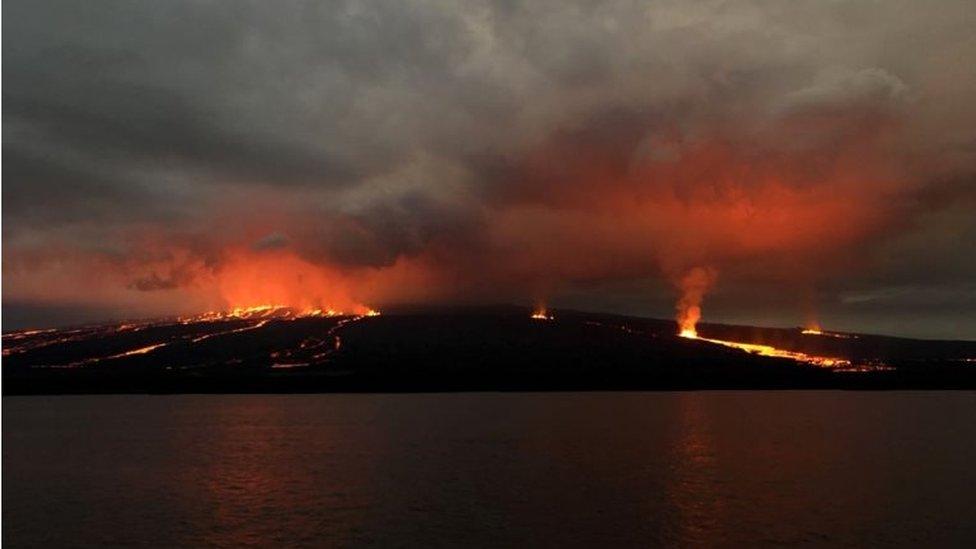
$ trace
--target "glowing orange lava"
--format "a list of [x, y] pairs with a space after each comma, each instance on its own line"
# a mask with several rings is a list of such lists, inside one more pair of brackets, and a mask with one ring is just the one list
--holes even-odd
[[688, 330], [683, 329], [678, 336], [703, 341], [741, 350], [762, 356], [790, 359], [827, 368], [845, 368], [851, 366], [851, 361], [841, 358], [810, 355], [805, 353], [780, 349], [769, 345], [737, 342], [717, 339], [699, 337], [694, 329]]
[[698, 338], [704, 341], [742, 350], [751, 353], [763, 356], [793, 359], [797, 361], [824, 367], [833, 368], [850, 366], [850, 361], [845, 359], [812, 355], [800, 352], [786, 350], [767, 345], [760, 344], [744, 343], [721, 340], [706, 338]]
[[802, 330], [800, 334], [807, 335], [812, 335], [845, 339], [856, 338], [859, 336], [854, 335], [823, 331], [819, 328], [807, 328]]
[[292, 319], [316, 317], [355, 316], [368, 317], [378, 316], [382, 314], [377, 310], [363, 306], [355, 306], [352, 311], [345, 311], [333, 309], [309, 308], [301, 309], [275, 304], [260, 305], [245, 307], [237, 307], [224, 311], [211, 311], [188, 317], [182, 317], [178, 320], [185, 324], [202, 321], [237, 320], [282, 319]]
[[805, 335], [823, 335], [823, 332], [819, 323], [811, 319], [805, 326], [801, 333]]
[[539, 320], [553, 320], [554, 316], [547, 314], [546, 308], [537, 308], [531, 316], [532, 319]]
[[697, 338], [696, 326], [701, 317], [701, 305], [705, 292], [714, 284], [717, 277], [717, 272], [711, 268], [695, 267], [689, 271], [677, 282], [682, 294], [676, 305], [678, 327], [680, 336], [687, 338]]
[[256, 253], [246, 250], [232, 249], [225, 252], [221, 269], [213, 274], [211, 281], [217, 289], [220, 299], [230, 310], [223, 315], [231, 317], [258, 318], [269, 316], [281, 317], [286, 309], [292, 312], [292, 316], [323, 316], [368, 315], [373, 309], [363, 304], [354, 294], [352, 281], [348, 274], [327, 266], [313, 264], [287, 251]]

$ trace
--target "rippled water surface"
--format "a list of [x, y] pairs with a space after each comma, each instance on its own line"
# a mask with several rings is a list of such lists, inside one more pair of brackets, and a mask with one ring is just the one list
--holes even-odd
[[3, 402], [3, 543], [9, 546], [200, 545], [225, 546], [597, 546], [802, 544], [972, 546], [976, 539], [976, 394], [969, 392], [693, 392], [689, 393], [620, 393], [337, 395], [4, 397]]

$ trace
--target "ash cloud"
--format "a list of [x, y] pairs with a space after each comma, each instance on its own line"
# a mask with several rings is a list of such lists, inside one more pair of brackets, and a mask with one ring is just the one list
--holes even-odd
[[[912, 1], [742, 2], [341, 2], [336, 4], [236, 2], [7, 2], [4, 21], [4, 293], [19, 304], [43, 298], [30, 276], [46, 281], [47, 300], [78, 302], [71, 279], [96, 278], [104, 287], [92, 295], [123, 308], [145, 293], [200, 304], [200, 290], [249, 254], [294, 254], [301, 270], [322, 266], [367, 300], [429, 299], [545, 300], [558, 308], [560, 295], [572, 295], [575, 306], [619, 300], [619, 287], [647, 280], [630, 298], [651, 304], [672, 292], [669, 281], [696, 266], [718, 269], [718, 315], [756, 305], [733, 297], [767, 287], [775, 303], [795, 293], [817, 293], [821, 308], [863, 330], [882, 325], [850, 303], [850, 295], [892, 295], [910, 316], [917, 301], [909, 294], [969, 297], [976, 268], [974, 240], [958, 237], [976, 231], [976, 74], [975, 7], [967, 1], [942, 1], [937, 9]], [[958, 307], [925, 307], [934, 332], [974, 338], [976, 325], [959, 323]], [[777, 321], [799, 323], [804, 312], [784, 307]], [[645, 314], [670, 317], [670, 310], [650, 304]]]
[[281, 249], [286, 247], [289, 245], [289, 241], [288, 237], [279, 233], [271, 233], [252, 243], [251, 248], [256, 251], [260, 251]]

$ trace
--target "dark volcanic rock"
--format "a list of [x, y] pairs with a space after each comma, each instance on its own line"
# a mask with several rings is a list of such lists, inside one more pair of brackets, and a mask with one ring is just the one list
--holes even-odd
[[703, 337], [772, 345], [794, 351], [838, 357], [886, 367], [875, 371], [840, 373], [786, 359], [763, 357], [720, 345], [674, 337], [674, 323], [667, 321], [561, 311], [553, 321], [531, 320], [526, 309], [493, 308], [406, 312], [375, 317], [301, 317], [279, 312], [263, 316], [185, 321], [168, 320], [4, 335], [3, 371], [5, 394], [117, 392], [296, 392], [351, 391], [701, 389], [716, 388], [976, 388], [976, 342], [936, 342], [848, 334], [844, 337], [805, 335], [798, 330], [702, 325]]

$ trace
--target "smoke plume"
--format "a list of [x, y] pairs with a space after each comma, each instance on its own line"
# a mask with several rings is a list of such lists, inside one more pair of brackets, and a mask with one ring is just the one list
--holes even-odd
[[[721, 271], [722, 299], [709, 301], [709, 319], [801, 325], [808, 307], [830, 329], [837, 318], [849, 319], [849, 329], [904, 325], [907, 317], [940, 337], [976, 331], [976, 216], [976, 41], [976, 5], [970, 0], [940, 0], [938, 10], [918, 0], [812, 2], [568, 0], [373, 3], [353, 0], [320, 4], [175, 0], [159, 3], [10, 0], [3, 7], [3, 319], [14, 322], [11, 306], [110, 309], [123, 317], [270, 304], [346, 309], [421, 302], [510, 302], [669, 317], [676, 286], [682, 291], [678, 321], [693, 327], [705, 290]], [[758, 318], [755, 296], [760, 294], [775, 318]], [[809, 306], [796, 302], [804, 292], [817, 297]]]
[[701, 317], [701, 306], [705, 293], [715, 284], [718, 274], [715, 269], [708, 267], [694, 267], [682, 276], [678, 282], [678, 287], [681, 293], [676, 305], [678, 329], [679, 335], [692, 338], [697, 337], [696, 326]]

